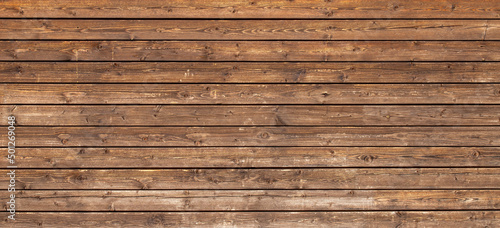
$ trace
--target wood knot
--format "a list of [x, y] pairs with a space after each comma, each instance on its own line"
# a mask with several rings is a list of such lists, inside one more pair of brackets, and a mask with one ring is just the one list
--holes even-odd
[[362, 160], [366, 162], [370, 163], [377, 158], [376, 156], [368, 155], [360, 155], [362, 156], [358, 156], [358, 159]]
[[480, 152], [478, 150], [474, 150], [469, 154], [469, 158], [473, 160], [477, 160], [480, 156]]
[[182, 92], [178, 95], [180, 95], [180, 97], [186, 98], [190, 97], [190, 94], [186, 92]]
[[268, 132], [264, 132], [259, 134], [259, 138], [266, 139], [270, 138], [270, 134]]
[[160, 214], [156, 214], [158, 215], [154, 215], [148, 218], [146, 223], [148, 227], [159, 226], [163, 226], [167, 225], [166, 222], [165, 216]]

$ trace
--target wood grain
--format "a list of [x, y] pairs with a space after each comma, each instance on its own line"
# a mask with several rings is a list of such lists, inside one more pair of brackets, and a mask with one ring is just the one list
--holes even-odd
[[[217, 148], [209, 147], [201, 148], [191, 147], [183, 147], [179, 148], [16, 148], [16, 165], [20, 168], [170, 168], [256, 168], [282, 167], [286, 168], [303, 167], [496, 167], [500, 166], [500, 148], [496, 147], [314, 147], [222, 147]], [[0, 168], [9, 166], [6, 159], [0, 159]], [[0, 153], [7, 154], [7, 148], [0, 148]]]
[[[343, 228], [352, 227], [366, 227], [370, 228], [383, 227], [398, 227], [402, 228], [419, 227], [462, 227], [479, 228], [500, 226], [500, 212], [496, 211], [408, 211], [352, 212], [234, 212], [227, 211], [223, 212], [113, 212], [19, 212], [15, 223], [10, 223], [0, 219], [0, 226], [6, 227], [23, 228], [48, 227], [125, 227], [129, 228], [144, 227], [207, 227], [205, 228], [230, 226], [239, 227], [290, 227], [294, 226], [315, 228], [320, 227], [339, 227]], [[0, 212], [0, 216], [7, 217], [7, 212]]]
[[[10, 194], [6, 189], [0, 195], [1, 212], [0, 227], [375, 227], [500, 227], [500, 21], [500, 1], [492, 0], [371, 0], [286, 0], [266, 1], [244, 0], [145, 0], [69, 0], [2, 0], [0, 5], [0, 127], [7, 127], [6, 116], [15, 115], [16, 164], [0, 158], [0, 173], [9, 173], [9, 165], [16, 165], [16, 222], [9, 221], [7, 211]], [[5, 128], [0, 135], [0, 154], [7, 154], [7, 132]], [[5, 186], [11, 182], [10, 175], [0, 175], [0, 185]]]
[[[500, 138], [498, 134], [500, 127], [440, 127], [431, 126], [427, 127], [49, 127], [16, 127], [17, 140], [16, 147], [99, 147], [114, 146], [123, 147], [132, 146], [136, 147], [179, 146], [276, 146], [500, 146]], [[7, 146], [7, 131], [0, 133], [0, 142]]]
[[500, 106], [494, 105], [358, 105], [276, 105], [272, 106], [254, 105], [245, 106], [239, 105], [222, 106], [204, 105], [96, 105], [0, 105], [0, 119], [6, 119], [10, 115], [16, 116], [16, 125], [21, 126], [274, 126], [412, 126], [451, 126], [455, 125], [468, 126], [489, 125], [496, 126], [500, 125]]
[[[398, 169], [376, 168], [347, 168], [345, 169], [41, 169], [17, 170], [16, 175], [16, 190], [30, 189], [37, 190], [49, 189], [54, 190], [89, 190], [93, 189], [112, 190], [153, 190], [176, 189], [239, 189], [243, 190], [258, 189], [288, 189], [292, 190], [301, 189], [491, 189], [500, 187], [500, 168], [414, 168]], [[11, 178], [7, 175], [1, 175], [0, 184], [8, 186]], [[0, 170], [4, 173], [9, 173], [9, 170]]]
[[256, 63], [250, 62], [214, 63], [198, 62], [194, 63], [176, 62], [114, 62], [110, 63], [96, 62], [89, 63], [83, 62], [28, 62], [0, 62], [0, 81], [7, 83], [500, 83], [500, 76], [495, 72], [499, 67], [499, 63], [491, 62], [445, 62], [441, 63], [423, 62], [402, 63], [396, 62], [340, 63], [332, 62], [312, 63], [290, 62], [269, 63], [265, 62]]
[[0, 41], [0, 61], [300, 61], [317, 61], [321, 62], [336, 61], [500, 61], [500, 42], [490, 41]]
[[[197, 190], [131, 191], [73, 191], [64, 190], [60, 191], [22, 191], [18, 193], [16, 201], [20, 212], [31, 211], [170, 211], [309, 211], [319, 210], [324, 211], [348, 210], [483, 210], [498, 209], [500, 204], [499, 190], [415, 190], [411, 191], [405, 190], [396, 191], [392, 190], [367, 191], [361, 190], [247, 190], [243, 191], [239, 190], [222, 191], [218, 190]], [[4, 196], [0, 198], [3, 206], [7, 200]]]
[[45, 20], [4, 20], [0, 21], [1, 28], [0, 39], [8, 39], [21, 40], [26, 39], [47, 40], [413, 40], [500, 40], [500, 22], [493, 20], [349, 20], [196, 20]]
[[0, 81], [7, 83], [500, 83], [500, 75], [496, 73], [500, 67], [500, 63], [492, 62], [445, 62], [441, 63], [423, 62], [400, 63], [396, 62], [341, 63], [331, 62], [314, 63], [286, 62], [269, 63], [265, 62], [233, 62], [229, 63], [221, 62], [212, 63], [202, 62], [191, 63], [185, 62], [94, 62], [90, 63], [82, 62], [0, 62]]
[[156, 105], [171, 104], [307, 104], [500, 104], [500, 84], [264, 84], [240, 84], [236, 85], [228, 84], [69, 84], [0, 84], [0, 99], [5, 104], [19, 105], [24, 104], [152, 104]]
[[201, 0], [190, 1], [178, 0], [171, 0], [167, 2], [160, 0], [137, 1], [133, 0], [123, 0], [119, 2], [108, 0], [58, 1], [52, 0], [7, 0], [0, 3], [0, 17], [7, 18], [129, 18], [259, 18], [324, 18], [333, 19], [356, 18], [421, 18], [425, 19], [432, 18], [488, 18], [495, 19], [499, 18], [500, 4], [496, 1], [472, 0], [466, 1], [450, 0], [440, 0], [430, 1], [422, 0], [412, 1], [396, 0], [388, 2], [381, 0], [370, 1], [356, 0], [325, 1], [321, 0], [297, 0], [293, 1], [285, 0], [270, 1], [230, 0], [207, 1]]

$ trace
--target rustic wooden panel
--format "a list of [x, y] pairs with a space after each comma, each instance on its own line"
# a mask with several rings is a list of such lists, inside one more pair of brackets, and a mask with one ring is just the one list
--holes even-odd
[[0, 119], [6, 119], [10, 115], [16, 115], [17, 126], [41, 126], [45, 125], [74, 126], [149, 126], [251, 126], [256, 125], [299, 126], [350, 126], [375, 125], [384, 126], [427, 125], [431, 126], [438, 125], [500, 125], [500, 106], [494, 105], [389, 105], [384, 106], [378, 105], [309, 105], [305, 106], [293, 105], [269, 106], [254, 105], [248, 106], [224, 106], [202, 105], [197, 106], [183, 105], [77, 105], [0, 105]]
[[0, 41], [0, 61], [326, 61], [463, 61], [500, 61], [500, 42], [488, 41]]
[[[500, 184], [500, 168], [409, 168], [405, 169], [367, 168], [345, 169], [159, 169], [93, 169], [81, 170], [68, 169], [18, 170], [16, 177], [20, 183], [16, 185], [16, 189], [56, 189], [63, 190], [78, 189], [112, 189], [116, 190], [125, 189], [149, 190], [168, 189], [239, 189], [243, 190], [256, 189], [483, 189], [498, 188]], [[7, 186], [11, 177], [7, 175], [1, 175], [0, 184]], [[10, 170], [0, 170], [6, 174]]]
[[[496, 147], [313, 147], [221, 147], [217, 148], [209, 147], [200, 148], [192, 147], [185, 148], [16, 148], [16, 165], [20, 168], [188, 168], [192, 167], [207, 168], [283, 167], [489, 167], [500, 166], [500, 148]], [[0, 168], [9, 166], [6, 159], [0, 159]], [[1, 148], [0, 153], [7, 154], [7, 148]]]
[[500, 40], [500, 22], [493, 20], [383, 20], [230, 20], [1, 20], [0, 25], [2, 31], [0, 39], [75, 40], [210, 40]]
[[[16, 196], [17, 224], [4, 217], [0, 221], [0, 227], [293, 227], [493, 227], [500, 226], [500, 74], [500, 1], [418, 0], [414, 1], [312, 0], [288, 0], [266, 1], [242, 0], [101, 1], [5, 0], [0, 2], [0, 110], [2, 120], [12, 114], [16, 116]], [[0, 131], [0, 145], [7, 145], [7, 132]], [[1, 204], [6, 210], [9, 194], [0, 194]], [[7, 159], [0, 159], [1, 172], [7, 173]], [[6, 186], [11, 178], [0, 174], [0, 185]], [[0, 153], [7, 154], [7, 148], [0, 148]]]
[[[4, 226], [19, 228], [54, 227], [126, 227], [130, 228], [143, 227], [223, 227], [227, 226], [242, 227], [290, 227], [294, 226], [303, 227], [367, 227], [371, 228], [382, 227], [398, 227], [402, 228], [419, 227], [462, 227], [479, 228], [500, 226], [500, 212], [496, 211], [404, 211], [370, 212], [229, 212], [224, 212], [134, 212], [61, 212], [57, 213], [51, 212], [19, 212], [15, 223], [9, 223], [4, 220], [0, 220], [0, 226]], [[8, 213], [0, 212], [0, 216], [6, 217]]]
[[[499, 209], [500, 201], [500, 190], [415, 190], [411, 191], [405, 190], [381, 190], [375, 191], [353, 190], [246, 190], [215, 191], [211, 190], [135, 191], [110, 191], [66, 191], [22, 191], [17, 194], [16, 202], [20, 211], [235, 211], [275, 211], [320, 210], [324, 211], [349, 210], [472, 210]], [[7, 199], [2, 195], [1, 201], [4, 206]]]
[[119, 1], [105, 0], [62, 1], [50, 0], [7, 0], [0, 3], [0, 17], [15, 18], [33, 17], [44, 18], [50, 17], [55, 18], [327, 18], [331, 19], [342, 18], [437, 18], [488, 18], [497, 19], [500, 15], [500, 5], [497, 1], [471, 0], [467, 1], [451, 0], [440, 0], [430, 1], [422, 0], [412, 1], [396, 0], [388, 2], [381, 0], [370, 1], [356, 0], [325, 1], [321, 0], [299, 0], [291, 1], [287, 0], [267, 1], [239, 0], [222, 0], [214, 1], [196, 0], [192, 1], [178, 0], [171, 0], [167, 2], [160, 0], [137, 1], [133, 0], [123, 0]]
[[[118, 146], [122, 147], [131, 146], [153, 147], [158, 146], [500, 146], [500, 138], [498, 134], [500, 127], [437, 127], [431, 126], [427, 127], [49, 127], [18, 127], [15, 132], [23, 138], [15, 143], [17, 147], [55, 147], [78, 146], [91, 147]], [[0, 132], [0, 143], [7, 145], [7, 132]]]
[[32, 84], [0, 84], [0, 96], [3, 100], [3, 104], [153, 104], [157, 105], [162, 104], [500, 104], [500, 84], [264, 84], [169, 84]]
[[423, 62], [400, 63], [396, 62], [341, 63], [331, 62], [314, 63], [286, 62], [269, 63], [265, 62], [233, 62], [229, 63], [221, 62], [212, 63], [202, 62], [193, 63], [189, 62], [114, 62], [110, 63], [96, 62], [89, 63], [83, 62], [0, 62], [0, 82], [19, 83], [500, 83], [500, 75], [496, 72], [500, 67], [500, 63], [492, 62], [445, 62], [441, 63]]

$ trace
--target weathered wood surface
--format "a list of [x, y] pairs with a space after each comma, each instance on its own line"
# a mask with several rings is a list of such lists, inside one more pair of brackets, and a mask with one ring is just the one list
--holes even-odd
[[47, 40], [413, 40], [500, 40], [500, 22], [495, 20], [340, 20], [48, 20], [0, 20], [0, 39], [19, 40], [28, 39]]
[[[39, 190], [50, 189], [64, 190], [103, 189], [124, 190], [201, 189], [239, 189], [243, 190], [256, 189], [382, 189], [490, 189], [500, 187], [500, 169], [496, 168], [407, 168], [403, 169], [389, 168], [345, 168], [343, 169], [110, 169], [36, 169], [20, 170], [16, 175], [17, 181], [16, 190], [28, 189]], [[7, 186], [11, 177], [7, 175], [2, 175], [0, 179], [0, 184]], [[7, 174], [10, 170], [0, 170]]]
[[[49, 127], [20, 127], [16, 128], [16, 134], [21, 135], [23, 140], [16, 141], [16, 147], [95, 147], [116, 146], [121, 147], [132, 146], [136, 147], [177, 146], [309, 146], [500, 146], [500, 138], [498, 134], [500, 127], [487, 126], [477, 127], [445, 127], [429, 126], [427, 127]], [[0, 143], [7, 145], [7, 132], [0, 132]]]
[[318, 61], [322, 62], [335, 61], [500, 61], [500, 42], [490, 41], [0, 41], [0, 61]]
[[318, 63], [280, 62], [271, 63], [263, 62], [234, 62], [230, 63], [220, 62], [198, 62], [194, 63], [186, 62], [112, 62], [108, 63], [98, 62], [89, 63], [85, 62], [0, 62], [0, 81], [7, 83], [500, 83], [500, 76], [496, 71], [500, 67], [500, 63], [492, 62], [413, 62], [409, 63], [389, 62], [347, 63], [325, 62]]
[[[217, 227], [247, 227], [251, 228], [258, 227], [290, 227], [295, 226], [317, 228], [338, 227], [342, 228], [359, 227], [366, 227], [370, 228], [387, 227], [413, 228], [420, 227], [462, 227], [479, 228], [500, 226], [500, 212], [496, 211], [390, 211], [368, 212], [236, 212], [227, 211], [223, 212], [128, 212], [19, 212], [15, 223], [10, 223], [0, 219], [0, 225], [4, 227], [24, 228], [47, 227], [125, 227], [129, 228], [144, 227], [204, 227], [208, 228]], [[0, 216], [6, 217], [7, 213], [1, 211]]]
[[320, 106], [314, 105], [252, 105], [248, 106], [236, 105], [223, 106], [203, 105], [193, 106], [189, 105], [0, 105], [0, 119], [6, 119], [10, 115], [15, 115], [17, 126], [141, 126], [273, 126], [411, 126], [452, 126], [456, 125], [467, 126], [489, 125], [496, 126], [500, 125], [500, 106], [494, 105], [324, 105]]
[[290, 0], [267, 1], [241, 0], [223, 0], [213, 1], [197, 0], [193, 1], [177, 0], [171, 0], [167, 2], [160, 0], [137, 1], [133, 0], [122, 0], [118, 2], [109, 0], [58, 1], [53, 0], [5, 0], [0, 5], [0, 17], [5, 18], [119, 18], [251, 18], [255, 19], [264, 18], [323, 18], [334, 19], [357, 18], [420, 18], [424, 19], [435, 18], [459, 19], [464, 18], [486, 18], [497, 19], [500, 15], [500, 2], [493, 0], [471, 0], [467, 1], [451, 0], [439, 0], [429, 1], [423, 0], [411, 1], [397, 0], [388, 2], [381, 0], [370, 1], [358, 0], [327, 1], [321, 0]]
[[[17, 148], [16, 165], [20, 168], [170, 168], [259, 168], [282, 167], [286, 168], [303, 167], [330, 167], [334, 168], [345, 167], [495, 167], [500, 166], [500, 147], [494, 147], [313, 147], [221, 147], [217, 148], [209, 147], [155, 148], [128, 148]], [[0, 159], [0, 168], [9, 166], [6, 159]], [[0, 153], [7, 154], [7, 148], [0, 148]]]
[[[36, 191], [32, 190], [18, 192], [16, 200], [19, 211], [124, 211], [299, 211], [370, 210], [482, 210], [499, 209], [500, 201], [500, 190], [380, 190], [376, 191], [370, 190], [242, 190], [172, 190], [128, 191], [122, 190], [114, 191], [110, 190], [90, 191], [70, 191], [66, 190], [56, 191]], [[1, 196], [1, 202], [5, 206], [7, 200], [5, 196]]]
[[[7, 115], [16, 115], [16, 198], [17, 222], [9, 222], [5, 212], [0, 213], [0, 227], [364, 227], [500, 227], [500, 41], [500, 0], [418, 0], [414, 1], [314, 0], [285, 0], [269, 1], [235, 0], [110, 1], [0, 0], [0, 126], [6, 127]], [[9, 192], [0, 193], [1, 204], [6, 210]], [[0, 145], [7, 145], [7, 131], [0, 131]], [[0, 172], [7, 173], [7, 159], [0, 159]], [[0, 174], [0, 185], [8, 186], [9, 176]], [[7, 147], [2, 146], [0, 154], [8, 154]]]
[[263, 84], [124, 84], [0, 84], [0, 98], [4, 104], [150, 104], [158, 105], [169, 104], [500, 104], [500, 84]]

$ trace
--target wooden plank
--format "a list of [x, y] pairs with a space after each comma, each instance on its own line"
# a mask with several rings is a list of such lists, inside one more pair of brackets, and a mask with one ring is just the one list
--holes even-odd
[[44, 19], [42, 20], [4, 20], [0, 21], [1, 28], [0, 39], [19, 40], [27, 39], [48, 40], [413, 40], [500, 40], [500, 21], [482, 20], [330, 20], [50, 20]]
[[[211, 147], [201, 148], [187, 147], [189, 148], [16, 148], [16, 164], [18, 168], [194, 168], [224, 168], [315, 167], [496, 167], [500, 166], [500, 148], [496, 147], [314, 147], [223, 147], [215, 148]], [[0, 159], [0, 168], [9, 166], [7, 159]], [[7, 154], [7, 148], [0, 148], [0, 153]]]
[[[210, 190], [120, 191], [63, 191], [21, 191], [16, 194], [16, 207], [20, 212], [31, 211], [165, 211], [303, 211], [368, 210], [484, 210], [499, 209], [500, 201], [500, 190], [427, 190], [423, 191], [393, 190], [366, 191], [362, 190], [262, 190], [232, 190], [228, 191]], [[7, 201], [7, 193], [0, 198], [4, 207]]]
[[497, 62], [446, 62], [442, 63], [424, 62], [401, 63], [397, 62], [340, 63], [332, 62], [312, 63], [290, 62], [269, 63], [265, 62], [233, 62], [229, 63], [221, 62], [214, 63], [200, 62], [193, 63], [185, 62], [149, 62], [145, 63], [137, 62], [94, 62], [90, 63], [82, 62], [0, 62], [0, 81], [7, 83], [500, 83], [500, 75], [496, 73], [500, 66]]
[[[99, 147], [114, 146], [123, 147], [132, 146], [136, 147], [179, 146], [500, 146], [500, 138], [498, 134], [500, 127], [438, 127], [431, 126], [427, 127], [49, 127], [16, 127], [16, 134], [21, 136], [16, 141], [16, 147], [65, 147], [69, 146], [82, 147]], [[7, 145], [7, 131], [0, 133], [0, 141], [1, 145]]]
[[0, 61], [319, 61], [323, 62], [334, 61], [500, 61], [500, 42], [490, 41], [0, 41]]
[[[310, 227], [314, 228], [321, 227], [398, 227], [402, 228], [417, 227], [469, 227], [473, 228], [494, 227], [500, 226], [500, 212], [495, 211], [384, 211], [377, 212], [153, 212], [61, 212], [57, 213], [51, 212], [18, 212], [15, 222], [0, 220], [0, 226], [5, 227], [23, 228], [48, 227], [94, 227], [126, 227], [130, 228], [143, 227], [207, 227], [205, 228], [232, 226], [237, 227]], [[7, 217], [7, 212], [0, 212], [0, 216]]]
[[224, 106], [202, 105], [197, 106], [185, 105], [49, 105], [0, 105], [0, 119], [6, 119], [10, 115], [14, 115], [18, 126], [135, 126], [273, 126], [367, 126], [406, 126], [410, 125], [431, 126], [459, 125], [463, 126], [492, 125], [496, 126], [500, 125], [500, 106], [492, 105], [389, 105], [324, 105], [320, 106], [314, 105], [301, 106], [295, 105], [266, 106], [258, 105], [245, 106], [237, 105]]
[[169, 104], [296, 104], [500, 104], [500, 84], [263, 84], [141, 84], [0, 84], [0, 97], [4, 104], [12, 104], [16, 105], [27, 104], [152, 104], [156, 105]]
[[500, 6], [498, 2], [493, 0], [472, 0], [466, 1], [450, 0], [440, 0], [430, 1], [422, 0], [412, 1], [396, 0], [389, 2], [381, 0], [370, 1], [356, 0], [327, 1], [319, 0], [297, 0], [293, 1], [283, 0], [272, 1], [230, 0], [209, 1], [199, 0], [192, 1], [172, 0], [167, 2], [160, 0], [137, 1], [133, 0], [122, 0], [118, 2], [109, 0], [58, 1], [52, 0], [7, 0], [0, 3], [0, 17], [5, 18], [127, 18], [330, 18], [385, 18], [389, 19], [396, 18], [488, 18], [495, 19], [499, 17]]
[[[94, 189], [119, 190], [125, 190], [204, 189], [239, 189], [243, 190], [256, 189], [288, 189], [292, 190], [303, 189], [439, 189], [491, 189], [500, 187], [500, 169], [496, 168], [407, 168], [403, 169], [371, 168], [347, 168], [343, 169], [39, 169], [17, 170], [16, 175], [16, 190], [30, 189], [37, 190], [49, 189], [54, 190], [90, 190]], [[0, 184], [8, 186], [11, 178], [7, 175], [1, 175]], [[4, 173], [9, 173], [9, 170], [0, 170]]]

